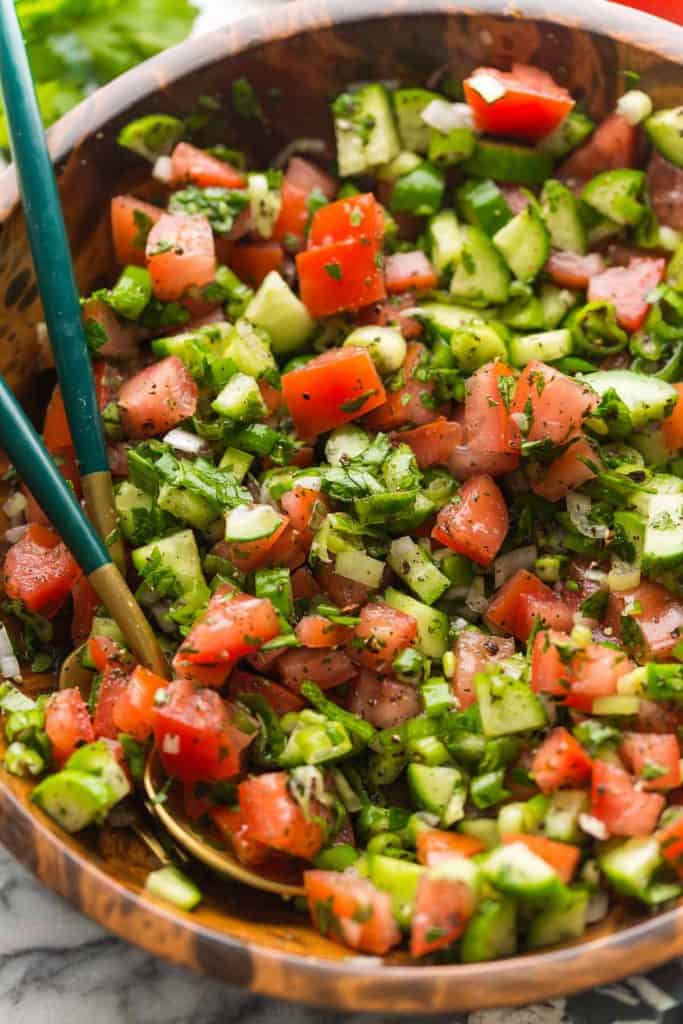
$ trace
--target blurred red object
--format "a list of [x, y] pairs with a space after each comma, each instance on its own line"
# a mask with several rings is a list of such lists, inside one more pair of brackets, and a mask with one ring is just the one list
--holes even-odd
[[625, 5], [669, 20], [678, 24], [683, 25], [683, 0], [615, 0]]

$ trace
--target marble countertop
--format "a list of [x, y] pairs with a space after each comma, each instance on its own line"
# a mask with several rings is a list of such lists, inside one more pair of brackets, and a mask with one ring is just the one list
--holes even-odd
[[[46, 889], [0, 847], [0, 1024], [125, 1024], [285, 1024], [389, 1024], [388, 1015], [333, 1014], [255, 996], [164, 962], [104, 932], [100, 927], [76, 913], [63, 899]], [[436, 1024], [667, 1024], [679, 1024], [683, 1018], [683, 962], [674, 962], [644, 976], [578, 996], [515, 1010], [487, 1011], [467, 1015], [432, 1018]], [[232, 18], [283, 0], [203, 0], [196, 31], [209, 31]], [[397, 1017], [393, 1020], [414, 1023], [411, 1018]]]

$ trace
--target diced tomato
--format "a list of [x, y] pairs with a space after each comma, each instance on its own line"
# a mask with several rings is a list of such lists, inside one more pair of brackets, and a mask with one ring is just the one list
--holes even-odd
[[61, 768], [78, 746], [92, 742], [95, 737], [87, 707], [78, 688], [71, 688], [58, 691], [52, 694], [46, 707], [45, 716], [45, 730], [50, 741], [53, 760]]
[[381, 271], [380, 249], [376, 245], [350, 239], [298, 253], [296, 260], [301, 299], [313, 317], [322, 317], [349, 310], [355, 310], [385, 297], [384, 277]]
[[126, 691], [128, 683], [128, 676], [124, 665], [111, 662], [105, 670], [98, 692], [93, 722], [94, 731], [97, 738], [105, 737], [109, 739], [116, 739], [120, 730], [115, 723], [115, 710], [119, 701]]
[[[554, 869], [565, 884], [570, 884], [574, 875], [580, 859], [580, 848], [572, 844], [551, 840], [544, 837], [522, 833], [508, 833], [502, 836], [503, 845], [511, 845], [515, 843], [522, 843], [533, 853], [541, 858]], [[590, 768], [587, 776], [590, 777]]]
[[145, 266], [145, 252], [148, 235], [152, 228], [164, 214], [163, 209], [130, 196], [117, 196], [112, 199], [110, 211], [113, 241], [116, 261], [121, 266], [129, 264]]
[[247, 181], [246, 177], [227, 162], [217, 158], [208, 153], [185, 142], [180, 142], [175, 147], [171, 155], [171, 179], [169, 183], [173, 188], [180, 188], [188, 183], [203, 187], [218, 187], [230, 189], [238, 189], [246, 187]]
[[110, 665], [123, 663], [127, 658], [124, 648], [114, 640], [107, 636], [95, 635], [88, 639], [88, 654], [94, 665], [97, 672], [104, 673]]
[[677, 788], [681, 785], [681, 774], [680, 765], [681, 751], [677, 736], [673, 734], [663, 734], [625, 733], [621, 745], [621, 752], [626, 762], [636, 776], [642, 780], [643, 786], [646, 790], [664, 791]]
[[594, 478], [596, 474], [591, 464], [599, 467], [601, 463], [599, 456], [593, 447], [585, 437], [578, 437], [560, 456], [545, 467], [542, 476], [530, 484], [533, 492], [549, 501], [558, 501], [590, 479]]
[[123, 426], [128, 436], [134, 439], [149, 438], [172, 429], [195, 412], [198, 398], [198, 387], [185, 365], [177, 356], [171, 356], [150, 365], [125, 382], [120, 390], [119, 403]]
[[428, 867], [434, 867], [457, 856], [472, 857], [486, 849], [484, 842], [477, 837], [436, 829], [426, 829], [418, 832], [416, 841], [418, 862]]
[[293, 156], [289, 161], [285, 175], [285, 181], [309, 194], [316, 189], [329, 200], [333, 199], [338, 189], [338, 183], [336, 179], [324, 171], [316, 164], [299, 156]]
[[159, 299], [167, 301], [181, 299], [190, 288], [200, 288], [212, 282], [215, 276], [216, 262], [213, 235], [210, 224], [205, 217], [182, 214], [164, 214], [150, 231], [146, 246], [146, 262], [151, 275], [154, 294]]
[[662, 431], [665, 443], [669, 451], [675, 454], [683, 447], [683, 383], [678, 383], [673, 385], [678, 392], [679, 397], [673, 411], [662, 423]]
[[545, 598], [540, 598], [530, 594], [520, 597], [519, 621], [522, 632], [527, 640], [537, 620], [542, 627], [548, 628], [558, 631], [568, 631], [572, 629], [574, 611], [563, 599], [553, 593], [551, 597]]
[[565, 645], [569, 643], [569, 636], [565, 634], [546, 630], [539, 630], [534, 640], [531, 667], [531, 685], [535, 692], [546, 693], [560, 697], [566, 697], [570, 687], [570, 667], [562, 659], [557, 645]]
[[372, 590], [364, 585], [356, 582], [338, 574], [327, 563], [320, 563], [316, 568], [316, 577], [320, 585], [338, 607], [348, 609], [357, 607], [367, 602]]
[[277, 221], [273, 230], [273, 238], [291, 251], [296, 251], [304, 247], [306, 228], [310, 214], [308, 206], [309, 193], [291, 184], [286, 177], [282, 180], [281, 191], [281, 206]]
[[492, 453], [508, 453], [512, 452], [511, 435], [511, 425], [508, 406], [501, 393], [501, 381], [505, 379], [509, 383], [509, 378], [514, 377], [513, 371], [499, 360], [486, 364], [469, 377], [466, 383], [466, 391], [464, 421], [466, 443], [471, 450]]
[[510, 579], [506, 581], [494, 596], [486, 609], [485, 616], [488, 621], [499, 630], [509, 633], [525, 642], [528, 637], [528, 615], [526, 599], [533, 598], [543, 601], [551, 601], [557, 598], [553, 591], [536, 576], [526, 570], [518, 570]]
[[295, 600], [309, 601], [320, 593], [320, 588], [312, 573], [308, 567], [302, 566], [293, 573], [291, 579], [293, 596]]
[[311, 523], [315, 523], [316, 516], [319, 522], [321, 517], [328, 509], [327, 501], [321, 491], [317, 489], [297, 484], [289, 491], [283, 494], [280, 500], [292, 526], [301, 536], [304, 543], [310, 546], [314, 533]]
[[384, 404], [368, 417], [367, 423], [371, 428], [384, 431], [407, 426], [420, 426], [436, 420], [443, 414], [443, 410], [434, 407], [434, 382], [430, 380], [420, 380], [420, 369], [425, 362], [427, 355], [425, 347], [417, 342], [410, 342], [407, 348], [407, 354], [402, 369], [403, 384], [399, 388], [388, 393]]
[[[567, 90], [557, 85], [551, 75], [537, 67], [514, 63], [510, 72], [487, 67], [476, 69], [464, 82], [465, 97], [472, 111], [477, 129], [481, 132], [536, 141], [551, 133], [573, 108], [575, 102]], [[488, 102], [476, 88], [479, 75], [496, 81], [504, 91], [500, 98]]]
[[196, 687], [219, 688], [223, 686], [232, 668], [232, 663], [227, 662], [207, 664], [199, 664], [189, 661], [182, 646], [176, 652], [172, 662], [173, 672], [175, 678], [193, 683]]
[[582, 787], [591, 777], [592, 762], [585, 750], [563, 726], [552, 730], [535, 754], [532, 763], [531, 769], [538, 787], [546, 794], [563, 787]]
[[285, 853], [308, 860], [313, 858], [325, 841], [325, 830], [316, 813], [315, 806], [311, 807], [310, 817], [306, 815], [299, 804], [290, 793], [288, 772], [271, 772], [244, 780], [238, 787], [239, 804], [247, 830], [246, 834], [248, 838]]
[[591, 279], [604, 271], [604, 261], [600, 253], [590, 253], [583, 255], [568, 251], [556, 251], [552, 252], [546, 264], [545, 269], [555, 284], [563, 288], [578, 289], [583, 289], [587, 288]]
[[166, 680], [142, 666], [137, 666], [126, 682], [126, 686], [117, 700], [113, 710], [113, 720], [118, 731], [129, 734], [141, 743], [147, 740], [151, 734], [154, 722], [154, 701], [156, 692], [166, 686]]
[[277, 661], [277, 670], [282, 683], [291, 691], [298, 694], [302, 682], [309, 680], [315, 683], [322, 689], [328, 689], [349, 681], [355, 676], [357, 670], [345, 652], [326, 648], [307, 648], [303, 647], [285, 652]]
[[683, 231], [683, 168], [677, 167], [654, 150], [647, 169], [647, 186], [652, 207], [659, 223], [679, 231]]
[[140, 332], [138, 326], [132, 323], [120, 320], [109, 305], [100, 299], [92, 299], [83, 306], [83, 321], [86, 326], [90, 321], [98, 324], [103, 330], [107, 339], [98, 349], [98, 356], [102, 358], [110, 358], [116, 360], [124, 360], [133, 358], [137, 353], [139, 348]]
[[350, 684], [349, 708], [352, 712], [364, 718], [379, 729], [396, 728], [409, 719], [418, 715], [422, 709], [418, 692], [414, 686], [391, 679], [379, 677], [367, 670], [362, 670], [359, 677]]
[[29, 612], [37, 612], [50, 618], [54, 616], [67, 598], [74, 583], [81, 571], [66, 547], [53, 530], [40, 524], [35, 523], [30, 525], [19, 541], [10, 547], [5, 556], [3, 571], [5, 590], [9, 598], [22, 600]]
[[636, 837], [650, 835], [655, 829], [659, 816], [665, 805], [665, 798], [659, 794], [644, 792], [637, 788], [631, 775], [622, 769], [604, 761], [596, 760], [593, 764], [591, 808], [591, 814], [603, 822], [612, 836]]
[[359, 241], [365, 245], [376, 246], [380, 245], [384, 236], [384, 218], [382, 208], [372, 193], [363, 193], [329, 203], [317, 210], [312, 220], [308, 241], [308, 248], [326, 247], [336, 243], [350, 240]]
[[477, 630], [466, 629], [458, 634], [455, 645], [455, 654], [456, 664], [453, 682], [453, 689], [461, 710], [465, 710], [477, 701], [473, 683], [474, 677], [477, 673], [484, 671], [490, 662], [512, 656], [515, 652], [514, 640], [482, 633]]
[[441, 417], [432, 422], [408, 431], [401, 432], [394, 435], [394, 440], [410, 445], [414, 453], [420, 468], [425, 469], [435, 465], [445, 466], [454, 448], [459, 445], [462, 439], [463, 430], [461, 424]]
[[260, 563], [261, 566], [276, 566], [293, 570], [305, 563], [311, 541], [307, 542], [308, 538], [303, 536], [297, 531], [292, 528], [291, 523], [287, 522], [285, 527], [265, 553]]
[[626, 613], [630, 607], [639, 608], [637, 619], [645, 641], [648, 657], [653, 660], [665, 660], [670, 657], [683, 632], [683, 604], [675, 599], [671, 593], [660, 584], [644, 581], [634, 590], [617, 593], [611, 592], [607, 607], [606, 624], [611, 627], [616, 637], [621, 637], [621, 615]]
[[664, 277], [667, 262], [662, 258], [645, 258], [632, 259], [627, 267], [612, 267], [591, 278], [588, 291], [588, 301], [605, 301], [614, 304], [618, 325], [631, 332], [635, 332], [643, 326], [651, 307], [648, 297]]
[[447, 464], [449, 471], [457, 480], [464, 481], [476, 476], [487, 475], [494, 477], [510, 473], [518, 467], [520, 457], [518, 451], [497, 453], [475, 449], [466, 444], [452, 448]]
[[656, 833], [656, 837], [660, 843], [662, 857], [680, 877], [683, 877], [683, 816], [680, 816], [667, 826]]
[[304, 701], [287, 688], [267, 678], [239, 669], [235, 669], [230, 676], [228, 684], [228, 691], [231, 697], [238, 698], [244, 694], [255, 694], [263, 697], [278, 715], [301, 710], [305, 705]]
[[402, 293], [397, 296], [390, 296], [387, 300], [362, 308], [357, 315], [357, 321], [359, 325], [377, 324], [379, 326], [395, 326], [407, 341], [420, 336], [423, 331], [423, 326], [419, 320], [402, 312], [415, 306], [415, 296], [411, 293]]
[[641, 698], [639, 702], [637, 721], [637, 730], [648, 733], [666, 734], [676, 732], [683, 723], [683, 715], [674, 708], [661, 703]]
[[571, 689], [566, 701], [567, 705], [590, 712], [594, 698], [615, 695], [619, 678], [633, 670], [634, 666], [623, 651], [599, 644], [592, 644], [573, 656], [571, 664]]
[[304, 883], [313, 925], [324, 935], [361, 952], [381, 956], [400, 943], [401, 933], [394, 919], [390, 894], [376, 888], [368, 881], [354, 874], [328, 871], [315, 870], [304, 872]]
[[[563, 444], [580, 433], [583, 420], [598, 405], [598, 397], [590, 387], [539, 361], [531, 361], [522, 373], [518, 382], [512, 408], [513, 413], [528, 417], [527, 441], [546, 440], [558, 444]], [[523, 434], [514, 420], [511, 425], [512, 444], [518, 446], [521, 442]]]
[[216, 552], [228, 559], [243, 572], [250, 572], [262, 565], [267, 559], [274, 546], [290, 523], [287, 516], [282, 515], [278, 524], [273, 532], [269, 536], [249, 541], [220, 542], [215, 548]]
[[73, 449], [73, 443], [59, 384], [55, 386], [48, 404], [43, 425], [43, 439], [49, 452], [54, 453], [67, 449]]
[[210, 815], [216, 828], [221, 836], [227, 840], [235, 855], [240, 862], [246, 866], [255, 866], [263, 863], [270, 855], [269, 847], [249, 837], [249, 831], [243, 815], [240, 809], [232, 809], [225, 806], [212, 808]]
[[210, 782], [234, 777], [240, 771], [240, 755], [251, 739], [233, 725], [228, 708], [214, 690], [197, 688], [189, 681], [177, 680], [167, 685], [167, 701], [154, 707], [153, 718], [154, 737], [164, 769], [168, 774], [186, 782], [204, 781]]
[[188, 662], [198, 664], [233, 663], [242, 657], [259, 649], [261, 645], [279, 634], [280, 630], [278, 615], [270, 600], [253, 597], [246, 594], [236, 594], [229, 587], [220, 587], [213, 595], [206, 611], [196, 622], [180, 649]]
[[385, 390], [370, 355], [366, 349], [350, 346], [325, 352], [300, 368], [283, 374], [281, 381], [285, 401], [300, 436], [309, 439], [359, 417], [381, 405], [385, 400]]
[[303, 616], [295, 628], [295, 633], [300, 642], [305, 646], [311, 648], [326, 648], [340, 646], [346, 643], [350, 637], [351, 631], [348, 626], [336, 625], [322, 615], [313, 614]]
[[622, 115], [614, 113], [599, 125], [591, 137], [565, 160], [557, 170], [557, 177], [571, 185], [579, 185], [601, 172], [615, 169], [632, 167], [635, 163], [637, 134], [636, 129]]
[[496, 483], [489, 475], [471, 478], [463, 484], [457, 499], [440, 510], [431, 536], [440, 543], [484, 566], [490, 565], [500, 549], [508, 530], [509, 520], [506, 502]]
[[94, 612], [100, 603], [99, 598], [85, 575], [81, 575], [75, 580], [71, 591], [73, 606], [73, 612], [71, 622], [71, 636], [74, 644], [78, 646], [84, 642], [90, 634]]
[[476, 903], [475, 895], [465, 882], [448, 878], [426, 874], [421, 877], [418, 885], [411, 927], [411, 954], [415, 957], [420, 957], [452, 945], [463, 933], [472, 914]]
[[282, 394], [279, 388], [275, 387], [267, 381], [262, 379], [257, 382], [261, 396], [267, 409], [269, 416], [274, 416], [280, 411], [283, 401]]
[[412, 289], [416, 291], [430, 290], [436, 288], [438, 279], [433, 267], [429, 260], [422, 250], [396, 253], [387, 256], [385, 262], [385, 281], [387, 293], [393, 294], [405, 292]]
[[381, 675], [390, 674], [392, 662], [397, 655], [413, 643], [417, 633], [417, 623], [413, 616], [393, 608], [383, 602], [366, 604], [360, 611], [360, 622], [354, 627], [354, 637], [348, 650], [353, 660], [364, 667]]
[[281, 270], [284, 265], [284, 250], [278, 241], [272, 240], [265, 240], [256, 242], [244, 242], [231, 246], [226, 254], [227, 263], [240, 279], [256, 289], [272, 270]]

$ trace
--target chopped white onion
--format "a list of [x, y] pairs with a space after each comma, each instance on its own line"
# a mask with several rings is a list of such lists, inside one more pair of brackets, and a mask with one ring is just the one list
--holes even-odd
[[603, 822], [591, 815], [583, 813], [579, 815], [578, 823], [582, 831], [596, 839], [603, 841], [607, 839], [609, 835], [607, 828]]
[[198, 454], [207, 448], [205, 440], [192, 432], [179, 428], [174, 428], [165, 435], [163, 441], [168, 444], [178, 451], [190, 454]]
[[12, 655], [14, 655], [13, 647], [6, 627], [2, 624], [0, 624], [0, 658]]
[[572, 523], [579, 533], [589, 538], [603, 540], [609, 536], [609, 527], [605, 524], [591, 521], [590, 516], [592, 504], [589, 496], [570, 491], [566, 498], [567, 509]]
[[4, 679], [17, 679], [21, 677], [21, 669], [18, 661], [14, 654], [1, 656], [0, 659], [0, 673]]
[[528, 417], [525, 413], [519, 412], [511, 413], [509, 418], [514, 422], [522, 434], [526, 434], [529, 427], [529, 422]]
[[538, 554], [537, 547], [533, 545], [527, 545], [500, 556], [494, 561], [494, 585], [497, 590], [502, 585], [519, 570], [533, 568]]
[[430, 102], [422, 111], [420, 117], [427, 125], [445, 135], [454, 130], [461, 128], [473, 128], [473, 122], [472, 114], [468, 105], [464, 103], [452, 103], [439, 98]]
[[488, 600], [485, 595], [485, 584], [482, 576], [475, 576], [467, 592], [465, 599], [466, 606], [472, 611], [476, 613], [480, 613], [484, 611], [488, 604]]
[[612, 567], [607, 577], [607, 584], [610, 591], [615, 592], [619, 592], [631, 590], [636, 588], [640, 585], [641, 577], [640, 566], [630, 563], [614, 557]]
[[484, 72], [481, 72], [469, 78], [468, 82], [469, 86], [481, 96], [487, 104], [492, 104], [504, 96], [507, 91], [504, 85], [495, 77]]
[[321, 138], [309, 138], [304, 137], [293, 140], [279, 151], [271, 163], [271, 166], [278, 169], [284, 167], [287, 163], [292, 155], [299, 153], [320, 155], [325, 153], [326, 149], [326, 144]]
[[2, 509], [9, 519], [14, 519], [23, 513], [27, 506], [27, 499], [21, 492], [17, 491], [3, 504]]
[[18, 542], [28, 530], [28, 524], [22, 524], [20, 525], [14, 526], [5, 531], [4, 537], [7, 543], [12, 545]]
[[599, 890], [591, 895], [588, 902], [586, 910], [586, 924], [593, 924], [605, 919], [609, 909], [609, 899], [607, 893], [603, 890]]
[[168, 184], [172, 176], [172, 162], [170, 156], [159, 156], [156, 160], [153, 166], [152, 175], [156, 180], [164, 184]]
[[640, 90], [630, 90], [621, 96], [618, 101], [616, 107], [616, 112], [627, 121], [630, 125], [635, 126], [645, 120], [652, 114], [653, 108], [653, 104], [651, 98], [644, 92]]
[[180, 754], [180, 736], [172, 733], [167, 733], [162, 740], [162, 752], [171, 756]]

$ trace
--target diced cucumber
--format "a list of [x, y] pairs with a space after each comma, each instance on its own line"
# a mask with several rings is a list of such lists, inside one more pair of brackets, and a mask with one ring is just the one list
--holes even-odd
[[397, 179], [406, 175], [421, 165], [423, 159], [415, 152], [403, 150], [389, 163], [381, 166], [376, 169], [375, 174], [379, 180], [389, 182], [395, 182]]
[[665, 158], [678, 167], [683, 167], [683, 106], [659, 110], [646, 120], [644, 127], [654, 146]]
[[592, 714], [599, 716], [632, 716], [637, 714], [639, 709], [640, 701], [637, 697], [628, 695], [614, 695], [611, 696], [595, 698], [592, 707]]
[[424, 810], [438, 815], [443, 825], [447, 827], [464, 817], [464, 807], [466, 795], [466, 787], [462, 774], [457, 767], [445, 765], [430, 765], [411, 763], [406, 770], [406, 775], [414, 800]]
[[545, 150], [510, 143], [479, 139], [472, 155], [460, 166], [464, 172], [475, 177], [500, 180], [513, 184], [532, 186], [543, 184], [552, 174], [553, 160], [551, 155]]
[[254, 229], [261, 236], [267, 239], [271, 238], [282, 207], [282, 200], [280, 188], [271, 188], [267, 174], [258, 172], [248, 174], [248, 189], [250, 204], [251, 221]]
[[388, 564], [422, 602], [433, 605], [450, 586], [450, 580], [437, 567], [424, 549], [409, 537], [402, 537], [392, 541], [387, 558]]
[[675, 387], [667, 382], [654, 376], [623, 369], [600, 370], [584, 376], [584, 380], [602, 397], [608, 390], [613, 389], [627, 408], [631, 417], [632, 427], [636, 430], [644, 426], [650, 421], [663, 419], [671, 413], [678, 399], [678, 394]]
[[611, 843], [601, 852], [598, 859], [600, 868], [610, 884], [615, 890], [623, 895], [640, 898], [648, 887], [654, 873], [661, 863], [660, 844], [654, 836], [643, 838], [634, 838], [621, 842]]
[[515, 842], [505, 846], [502, 846], [488, 854], [480, 862], [481, 869], [485, 878], [499, 891], [506, 894], [534, 904], [545, 903], [549, 905], [560, 902], [567, 891], [557, 873], [542, 858], [535, 854], [522, 842]]
[[389, 163], [398, 153], [401, 147], [389, 96], [384, 86], [378, 83], [371, 83], [352, 93], [344, 93], [334, 101], [333, 110], [339, 172], [342, 177], [362, 174], [379, 165]]
[[344, 347], [359, 347], [367, 349], [379, 373], [385, 375], [398, 371], [405, 361], [407, 350], [407, 345], [400, 331], [392, 327], [367, 325], [355, 328], [344, 342]]
[[636, 199], [644, 183], [645, 175], [643, 171], [628, 169], [603, 171], [590, 180], [581, 192], [581, 199], [611, 221], [620, 225], [634, 225], [640, 220], [644, 212], [644, 206]]
[[235, 373], [226, 384], [217, 397], [211, 404], [214, 410], [227, 418], [237, 422], [255, 422], [267, 415], [267, 409], [260, 392], [257, 381], [252, 377], [242, 373]]
[[487, 898], [479, 904], [469, 922], [461, 940], [460, 956], [463, 963], [487, 962], [512, 956], [517, 952], [517, 910], [515, 900], [509, 897], [497, 899]]
[[160, 567], [169, 571], [177, 581], [179, 589], [183, 594], [189, 594], [197, 589], [206, 587], [196, 540], [192, 530], [188, 529], [176, 533], [133, 550], [131, 555], [134, 567], [142, 574], [151, 559], [159, 559]]
[[399, 134], [403, 148], [412, 152], [426, 154], [428, 149], [430, 136], [432, 130], [428, 124], [422, 120], [421, 114], [432, 101], [441, 99], [438, 93], [422, 88], [413, 87], [398, 89], [393, 92], [392, 96]]
[[524, 804], [520, 801], [516, 801], [503, 805], [498, 812], [497, 825], [498, 831], [501, 836], [509, 834], [514, 834], [526, 831], [524, 823]]
[[373, 589], [378, 588], [381, 584], [384, 575], [385, 565], [382, 561], [374, 558], [361, 551], [355, 550], [341, 551], [336, 555], [335, 566], [335, 572], [339, 575]]
[[546, 363], [555, 361], [571, 353], [573, 349], [572, 332], [568, 329], [558, 329], [550, 331], [518, 337], [511, 339], [508, 346], [510, 361], [514, 367], [524, 368], [531, 360], [538, 360]]
[[540, 199], [542, 215], [549, 232], [551, 244], [556, 249], [583, 254], [587, 249], [586, 229], [580, 217], [577, 201], [571, 190], [554, 178], [545, 183]]
[[482, 311], [462, 306], [443, 303], [428, 302], [420, 305], [421, 316], [429, 320], [439, 332], [446, 336], [450, 335], [452, 331], [468, 323], [479, 320], [484, 315]]
[[232, 447], [227, 447], [224, 452], [218, 465], [219, 469], [227, 470], [232, 473], [239, 482], [243, 481], [255, 457], [251, 454]]
[[156, 502], [159, 508], [178, 519], [200, 530], [204, 530], [218, 518], [215, 506], [200, 496], [193, 493], [186, 489], [163, 483], [159, 490]]
[[439, 166], [446, 167], [460, 163], [472, 155], [476, 144], [476, 138], [472, 129], [466, 126], [461, 126], [444, 133], [437, 130], [432, 130], [429, 141], [428, 154], [429, 160]]
[[475, 685], [484, 735], [488, 737], [494, 737], [513, 734], [543, 727], [546, 723], [546, 715], [543, 705], [527, 683], [519, 679], [507, 679], [503, 681], [483, 674], [475, 675]]
[[539, 147], [554, 157], [558, 158], [564, 156], [586, 139], [593, 131], [595, 127], [594, 122], [584, 114], [576, 110], [572, 110], [549, 135], [545, 136], [539, 143]]
[[642, 552], [642, 565], [645, 572], [653, 572], [674, 567], [683, 562], [683, 494], [658, 494], [652, 496], [649, 505], [649, 512], [646, 524]]
[[162, 532], [174, 522], [163, 515], [159, 515], [154, 497], [141, 489], [127, 479], [115, 486], [114, 501], [118, 517], [119, 525], [125, 539], [135, 544], [148, 540]]
[[330, 465], [340, 466], [345, 460], [349, 460], [361, 454], [368, 446], [370, 442], [369, 434], [360, 427], [354, 424], [348, 424], [341, 427], [335, 428], [330, 434], [325, 445], [325, 456]]
[[423, 603], [390, 587], [385, 591], [384, 598], [385, 602], [392, 607], [414, 617], [417, 623], [416, 648], [427, 657], [438, 659], [442, 657], [448, 647], [448, 638], [449, 622], [446, 613]]
[[271, 341], [272, 351], [279, 355], [284, 355], [297, 350], [304, 346], [313, 331], [315, 325], [305, 306], [277, 271], [274, 270], [267, 274], [245, 310], [244, 317], [254, 325], [266, 331]]
[[533, 949], [576, 939], [584, 934], [586, 927], [586, 915], [589, 898], [589, 892], [585, 889], [576, 888], [568, 890], [567, 901], [560, 906], [543, 910], [532, 919], [527, 932], [527, 948]]
[[436, 506], [426, 495], [420, 492], [415, 497], [413, 505], [408, 511], [402, 511], [385, 524], [391, 536], [398, 536], [409, 533], [416, 529], [435, 511]]
[[487, 179], [482, 181], [470, 180], [458, 189], [457, 194], [458, 205], [465, 219], [472, 225], [481, 229], [490, 237], [511, 220], [513, 214], [502, 192], [493, 180]]
[[269, 505], [262, 504], [249, 506], [245, 505], [238, 506], [225, 513], [225, 540], [230, 543], [243, 543], [271, 537], [283, 522], [281, 515]]
[[459, 854], [454, 854], [430, 869], [429, 877], [433, 879], [445, 879], [462, 882], [470, 889], [477, 900], [482, 883], [481, 872], [477, 862], [472, 859]]
[[472, 836], [479, 839], [484, 843], [486, 850], [490, 850], [496, 847], [500, 844], [500, 835], [496, 819], [488, 818], [466, 818], [458, 823], [457, 829], [461, 834]]
[[[231, 325], [216, 325], [216, 330], [210, 333], [200, 330], [154, 339], [151, 343], [152, 352], [160, 357], [175, 356], [185, 364], [193, 377], [199, 381], [206, 377], [209, 364], [220, 358], [218, 354], [219, 340], [233, 330]], [[225, 370], [228, 377], [235, 367], [229, 367]]]
[[367, 853], [368, 877], [373, 884], [391, 895], [394, 915], [401, 928], [410, 928], [417, 888], [422, 877], [425, 873], [425, 868], [417, 864], [376, 853]]
[[551, 795], [550, 802], [546, 815], [544, 833], [547, 838], [568, 843], [579, 843], [584, 835], [581, 831], [578, 823], [580, 815], [588, 811], [588, 796], [583, 790], [557, 790]]
[[432, 217], [428, 226], [428, 237], [431, 259], [435, 270], [439, 276], [457, 263], [462, 245], [462, 239], [459, 224], [454, 211], [447, 209], [439, 212]]
[[551, 330], [558, 326], [570, 310], [578, 304], [579, 298], [577, 293], [568, 289], [562, 289], [550, 283], [542, 283], [540, 290], [540, 301], [543, 313], [545, 327]]
[[108, 785], [103, 778], [80, 771], [65, 769], [43, 779], [32, 792], [31, 799], [63, 828], [70, 833], [75, 833], [91, 825], [102, 823], [111, 806], [111, 793]]
[[461, 229], [461, 248], [450, 285], [451, 294], [474, 305], [485, 306], [492, 304], [500, 304], [506, 301], [508, 296], [510, 276], [506, 266], [496, 248], [486, 234], [478, 228], [471, 226], [466, 226]]
[[147, 877], [145, 888], [150, 894], [183, 910], [189, 911], [198, 905], [202, 898], [201, 892], [194, 882], [190, 879], [179, 869], [172, 865], [167, 865], [150, 873]]
[[493, 241], [517, 279], [526, 282], [533, 281], [544, 266], [550, 253], [550, 239], [548, 231], [535, 204], [531, 203], [493, 236]]
[[485, 364], [497, 359], [507, 361], [508, 355], [508, 350], [504, 340], [494, 326], [482, 321], [473, 321], [453, 331], [450, 340], [450, 348], [459, 366], [467, 373], [472, 373]]
[[233, 328], [224, 338], [217, 349], [221, 357], [230, 361], [239, 372], [253, 378], [258, 378], [271, 371], [276, 370], [276, 363], [269, 344], [269, 338], [264, 333], [245, 318], [237, 321]]
[[629, 442], [643, 457], [647, 464], [657, 467], [661, 467], [667, 464], [671, 457], [671, 453], [664, 437], [662, 430], [656, 428], [655, 424], [649, 424], [644, 430], [637, 431], [630, 435]]
[[98, 777], [107, 785], [110, 795], [110, 806], [116, 804], [131, 792], [131, 786], [127, 776], [112, 751], [111, 747], [103, 739], [79, 747], [69, 758], [65, 766], [66, 770], [80, 772]]

